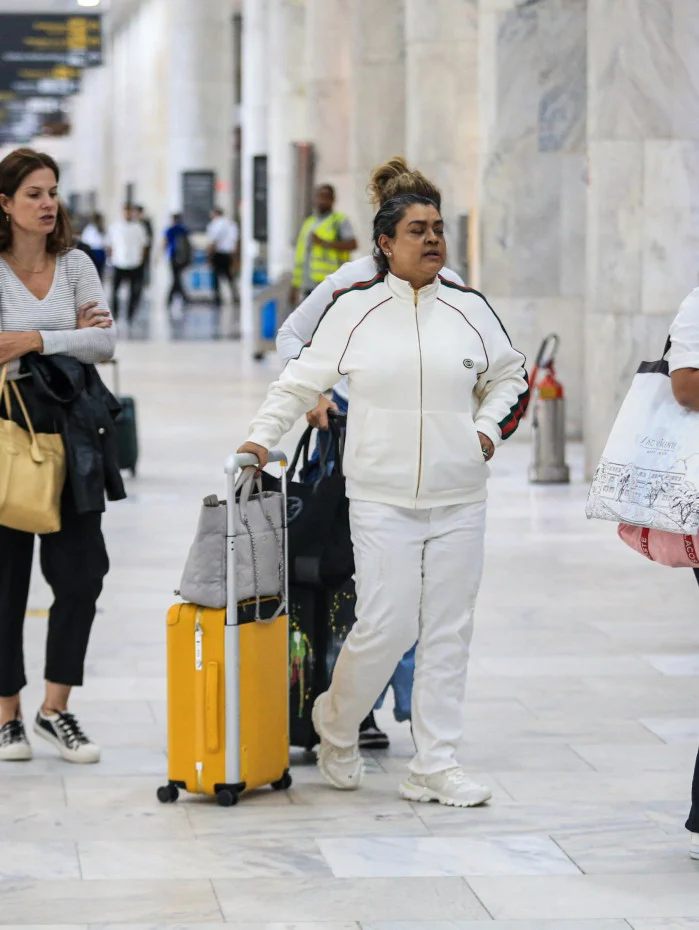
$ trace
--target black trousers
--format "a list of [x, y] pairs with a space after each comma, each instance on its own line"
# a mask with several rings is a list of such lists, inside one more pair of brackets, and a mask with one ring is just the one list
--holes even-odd
[[139, 304], [144, 282], [143, 271], [142, 267], [127, 269], [114, 267], [113, 274], [112, 309], [114, 318], [118, 319], [120, 310], [118, 293], [121, 285], [125, 280], [129, 282], [129, 296], [127, 310], [128, 322], [132, 321], [137, 311]]
[[220, 285], [220, 278], [226, 278], [233, 294], [234, 290], [234, 286], [232, 266], [232, 253], [217, 252], [213, 254], [211, 262], [213, 275], [213, 279], [214, 299], [216, 304], [221, 304]]
[[[692, 803], [689, 815], [686, 824], [686, 829], [694, 833], [699, 833], [699, 753], [698, 751], [696, 759], [692, 785]], [[699, 584], [699, 569], [694, 569], [694, 574]]]
[[[62, 500], [62, 527], [59, 532], [40, 536], [40, 562], [43, 575], [53, 591], [54, 601], [49, 612], [44, 678], [54, 683], [68, 685], [82, 685], [84, 663], [89, 637], [96, 610], [96, 605], [109, 564], [101, 527], [101, 513], [77, 514], [67, 485]], [[34, 547], [34, 535], [0, 526], [0, 698], [16, 695], [26, 684], [23, 653], [23, 629], [28, 597]]]
[[170, 260], [170, 264], [172, 277], [172, 284], [168, 294], [167, 301], [168, 306], [171, 304], [175, 296], [179, 294], [186, 303], [190, 300], [184, 289], [182, 278], [185, 268], [176, 264], [174, 260]]

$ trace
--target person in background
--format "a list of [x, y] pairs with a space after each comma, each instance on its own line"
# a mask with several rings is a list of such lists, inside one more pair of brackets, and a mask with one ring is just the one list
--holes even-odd
[[221, 278], [225, 278], [230, 288], [232, 303], [235, 299], [234, 270], [239, 242], [239, 227], [235, 221], [226, 217], [222, 209], [217, 207], [212, 210], [209, 223], [206, 232], [208, 243], [208, 253], [213, 275], [214, 299], [217, 306], [221, 306], [221, 297], [220, 282]]
[[189, 303], [189, 297], [185, 291], [182, 281], [182, 275], [185, 269], [192, 263], [192, 251], [188, 228], [184, 225], [181, 213], [172, 214], [171, 223], [164, 232], [164, 249], [170, 265], [172, 277], [172, 282], [167, 299], [167, 306], [170, 307], [175, 296], [179, 295], [185, 303]]
[[295, 261], [289, 300], [292, 306], [298, 302], [299, 296], [306, 297], [312, 292], [314, 288], [350, 259], [350, 254], [357, 246], [357, 241], [351, 224], [346, 214], [334, 210], [335, 198], [335, 190], [331, 184], [321, 184], [316, 189], [314, 195], [314, 211], [302, 224], [296, 243]]
[[[72, 235], [65, 209], [58, 198], [59, 168], [50, 156], [26, 148], [13, 151], [0, 164], [0, 365], [8, 367], [8, 378], [17, 380], [36, 432], [56, 432], [56, 422], [64, 422], [71, 416], [56, 407], [30, 373], [36, 367], [60, 366], [59, 373], [78, 368], [84, 385], [80, 397], [87, 391], [90, 364], [113, 358], [116, 334], [95, 265], [83, 252], [72, 248]], [[81, 409], [79, 454], [84, 470], [71, 470], [70, 433], [63, 434], [68, 470], [61, 500], [61, 530], [39, 537], [41, 569], [55, 596], [49, 613], [45, 669], [45, 696], [34, 720], [34, 733], [54, 746], [66, 761], [92, 764], [100, 759], [100, 748], [88, 738], [68, 706], [72, 688], [83, 683], [84, 662], [97, 602], [109, 564], [101, 528], [108, 451], [94, 426], [94, 441], [86, 432]], [[26, 683], [23, 650], [23, 631], [35, 544], [34, 534], [0, 526], [0, 762], [18, 762], [32, 758], [21, 711], [20, 694]], [[125, 497], [115, 461], [116, 475], [113, 497]], [[26, 427], [16, 405], [4, 413]], [[97, 462], [101, 475], [90, 469]]]
[[150, 284], [150, 268], [153, 237], [153, 226], [151, 220], [146, 215], [143, 205], [135, 205], [133, 209], [136, 222], [140, 223], [146, 236], [146, 245], [141, 270], [141, 288]]
[[143, 283], [142, 271], [147, 241], [146, 233], [142, 225], [136, 220], [134, 210], [129, 204], [123, 206], [123, 217], [108, 228], [108, 255], [111, 259], [113, 270], [113, 297], [112, 301], [114, 318], [119, 319], [119, 289], [123, 282], [129, 282], [129, 296], [127, 312], [127, 319], [131, 324], [138, 309]]
[[[696, 288], [685, 298], [670, 328], [670, 345], [668, 357], [669, 368], [673, 393], [678, 403], [690, 410], [699, 412], [699, 288]], [[699, 751], [696, 758], [691, 794], [691, 807], [685, 827], [691, 833], [690, 846], [690, 857], [699, 860]], [[699, 584], [699, 570], [694, 569], [695, 578]]]
[[95, 265], [101, 280], [103, 279], [107, 255], [106, 247], [107, 243], [106, 229], [103, 215], [98, 212], [94, 212], [89, 221], [82, 231], [81, 236], [81, 241], [90, 248], [90, 255]]
[[[284, 363], [298, 356], [302, 349], [311, 339], [327, 306], [332, 302], [333, 294], [360, 281], [369, 280], [377, 272], [373, 255], [367, 255], [351, 262], [347, 262], [321, 282], [290, 315], [281, 326], [276, 339], [277, 350]], [[371, 203], [377, 208], [394, 196], [408, 193], [419, 194], [432, 200], [441, 209], [441, 194], [438, 188], [418, 170], [410, 168], [403, 157], [397, 156], [374, 169], [370, 177], [368, 191]], [[415, 659], [415, 645], [401, 659], [384, 692], [379, 698], [375, 709], [381, 708], [386, 691], [390, 687], [394, 694], [394, 717], [398, 722], [410, 720]], [[346, 415], [348, 400], [348, 380], [343, 376], [333, 388], [331, 400], [321, 395], [316, 406], [306, 414], [309, 424], [327, 433], [329, 409]], [[378, 727], [372, 710], [360, 726], [359, 739], [360, 749], [383, 749], [389, 747], [388, 735]], [[456, 272], [445, 267], [439, 272], [442, 277], [463, 286], [464, 282]], [[321, 431], [321, 439], [311, 459], [311, 465], [317, 467], [324, 437]], [[304, 479], [313, 482], [317, 476], [310, 470]], [[332, 461], [327, 465], [332, 470]]]
[[463, 738], [466, 677], [475, 606], [483, 565], [488, 467], [497, 445], [513, 435], [527, 408], [529, 393], [524, 356], [514, 349], [500, 320], [483, 295], [440, 277], [446, 257], [443, 219], [433, 199], [410, 193], [388, 199], [373, 219], [375, 276], [335, 294], [310, 341], [270, 387], [239, 452], [255, 454], [261, 468], [267, 464], [268, 452], [341, 373], [349, 377], [349, 411], [343, 460], [356, 568], [357, 618], [340, 652], [328, 691], [316, 697], [311, 720], [320, 738], [318, 768], [325, 780], [340, 790], [357, 790], [364, 776], [357, 731], [406, 650], [418, 640], [411, 718], [416, 751], [398, 791], [405, 800], [470, 808], [491, 798], [491, 789], [474, 781], [458, 761]]

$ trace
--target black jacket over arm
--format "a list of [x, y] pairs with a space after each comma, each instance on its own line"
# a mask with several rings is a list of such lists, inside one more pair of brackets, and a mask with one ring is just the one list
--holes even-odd
[[126, 494], [119, 469], [114, 421], [121, 409], [120, 404], [103, 383], [94, 365], [82, 363], [71, 357], [59, 354], [47, 356], [31, 353], [23, 358], [22, 369], [32, 375], [32, 392], [38, 403], [51, 408], [57, 427], [63, 438], [66, 454], [67, 476], [78, 513], [105, 511], [105, 495], [110, 500], [124, 499]]

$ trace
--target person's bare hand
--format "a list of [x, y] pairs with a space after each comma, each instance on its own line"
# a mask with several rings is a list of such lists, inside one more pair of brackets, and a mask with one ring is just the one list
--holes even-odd
[[328, 411], [331, 410], [337, 413], [338, 409], [337, 405], [333, 402], [327, 399], [324, 395], [320, 395], [318, 404], [311, 410], [307, 412], [306, 417], [307, 421], [312, 427], [324, 430], [329, 430], [329, 422]]
[[269, 456], [269, 450], [263, 446], [250, 442], [246, 442], [236, 451], [240, 454], [249, 453], [257, 457], [259, 464], [259, 469], [263, 468], [268, 464]]
[[112, 326], [112, 321], [110, 311], [99, 307], [98, 301], [90, 301], [78, 307], [76, 329], [95, 327], [102, 328], [108, 328]]
[[491, 460], [494, 454], [495, 448], [493, 441], [486, 435], [479, 431], [478, 435], [485, 462]]
[[39, 352], [43, 351], [43, 341], [39, 331], [31, 331], [29, 332], [0, 332], [0, 366], [13, 361], [33, 351]]

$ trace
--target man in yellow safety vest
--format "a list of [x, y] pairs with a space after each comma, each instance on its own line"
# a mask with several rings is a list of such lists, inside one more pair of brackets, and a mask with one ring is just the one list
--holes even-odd
[[349, 260], [351, 251], [358, 247], [354, 232], [349, 220], [345, 214], [334, 211], [335, 191], [331, 184], [322, 184], [316, 188], [314, 195], [314, 213], [303, 222], [297, 241], [290, 299], [292, 307], [296, 305], [300, 296], [305, 298], [315, 287], [344, 263]]

